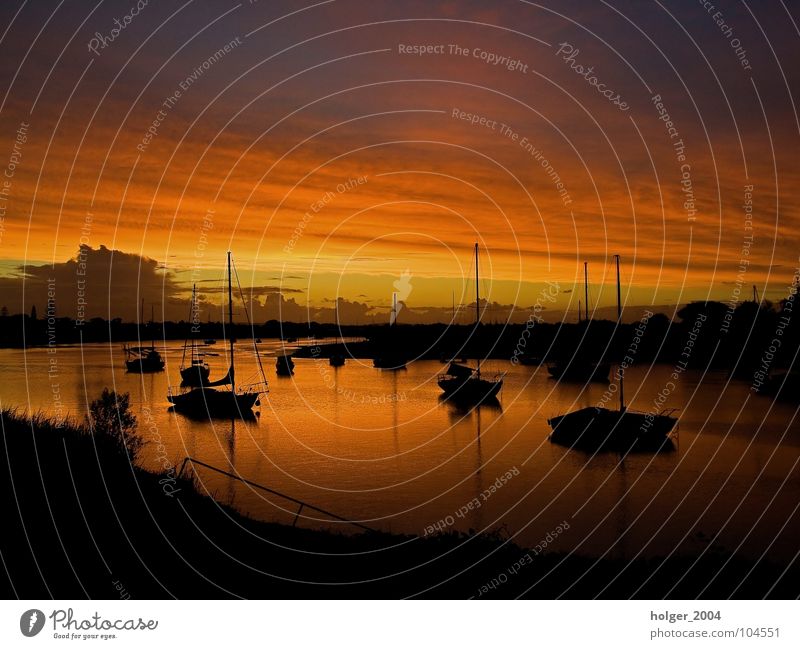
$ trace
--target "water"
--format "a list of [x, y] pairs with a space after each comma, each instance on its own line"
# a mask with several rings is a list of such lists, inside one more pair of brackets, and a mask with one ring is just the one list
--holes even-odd
[[[749, 394], [747, 384], [731, 383], [721, 374], [684, 373], [664, 406], [681, 408], [677, 451], [658, 455], [587, 455], [550, 444], [547, 417], [602, 400], [606, 385], [561, 385], [547, 378], [546, 369], [489, 361], [484, 370], [507, 372], [499, 409], [484, 407], [468, 413], [440, 400], [435, 378], [444, 366], [434, 361], [414, 362], [401, 372], [376, 371], [368, 361], [350, 361], [342, 368], [330, 368], [326, 360], [297, 359], [294, 378], [275, 377], [274, 359], [264, 359], [270, 388], [256, 421], [197, 423], [167, 410], [166, 395], [170, 381], [177, 384], [182, 346], [174, 342], [166, 348], [167, 372], [148, 375], [126, 374], [119, 345], [0, 351], [2, 405], [82, 418], [88, 402], [106, 387], [128, 392], [148, 445], [142, 463], [152, 468], [163, 454], [177, 467], [187, 455], [366, 525], [394, 532], [423, 534], [434, 525], [448, 529], [486, 531], [504, 530], [520, 544], [615, 558], [700, 552], [712, 536], [720, 545], [750, 557], [766, 555], [783, 561], [794, 556], [800, 497], [800, 432], [793, 407]], [[198, 466], [202, 487], [216, 498], [260, 519], [292, 523], [297, 505]], [[626, 376], [626, 394], [632, 407], [647, 411], [668, 380], [672, 367], [631, 368]], [[258, 377], [256, 361], [248, 340], [237, 347], [237, 378], [242, 384]], [[353, 528], [304, 509], [297, 524], [350, 532]], [[209, 357], [213, 376], [222, 376], [227, 366], [224, 345], [215, 345], [218, 356]], [[260, 347], [269, 355], [279, 343], [267, 340]], [[570, 529], [554, 532], [566, 520]]]

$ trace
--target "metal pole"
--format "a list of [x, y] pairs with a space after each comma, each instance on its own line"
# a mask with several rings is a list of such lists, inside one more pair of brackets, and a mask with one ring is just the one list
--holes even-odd
[[[622, 315], [620, 279], [620, 255], [615, 255], [616, 264], [617, 286], [617, 309], [618, 315], [617, 328], [621, 327], [621, 315]], [[625, 408], [624, 395], [624, 369], [620, 368], [620, 379], [619, 383], [620, 401], [620, 411], [624, 412]]]
[[[475, 246], [475, 264], [476, 298], [476, 313], [475, 334], [476, 344], [478, 339], [478, 332], [480, 320], [480, 310], [479, 287], [479, 263], [478, 244], [476, 241]], [[476, 355], [477, 357], [477, 368], [476, 372], [478, 377], [480, 377], [480, 359], [481, 353], [479, 348]]]
[[588, 323], [589, 319], [589, 310], [588, 287], [588, 262], [584, 261], [584, 266], [585, 292], [585, 300], [584, 304], [585, 318]]
[[229, 317], [230, 333], [229, 331], [230, 354], [230, 364], [231, 390], [234, 395], [235, 393], [235, 379], [234, 356], [234, 343], [233, 320], [232, 292], [231, 279], [231, 251], [227, 251], [228, 280]]

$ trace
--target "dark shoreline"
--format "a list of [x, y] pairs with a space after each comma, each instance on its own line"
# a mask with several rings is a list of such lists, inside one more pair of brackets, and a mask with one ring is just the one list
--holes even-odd
[[[777, 305], [766, 302], [743, 301], [736, 306], [718, 302], [693, 302], [680, 309], [675, 320], [642, 307], [630, 307], [625, 313], [637, 320], [620, 324], [610, 319], [556, 324], [538, 321], [534, 312], [526, 324], [451, 324], [343, 325], [270, 321], [254, 325], [236, 324], [226, 330], [221, 323], [201, 323], [198, 339], [212, 338], [222, 342], [226, 333], [242, 341], [253, 338], [278, 339], [301, 346], [295, 356], [325, 358], [335, 351], [354, 358], [374, 358], [387, 349], [401, 350], [406, 359], [501, 358], [513, 363], [570, 360], [621, 363], [682, 362], [688, 367], [726, 370], [736, 378], [758, 383], [776, 369], [791, 368], [800, 348], [800, 318], [792, 318], [794, 295]], [[190, 330], [190, 322], [166, 322], [149, 325], [94, 318], [77, 327], [70, 318], [41, 319], [19, 314], [0, 318], [0, 347], [14, 348], [87, 343], [142, 343], [186, 340]], [[319, 348], [310, 336], [318, 340], [341, 338], [366, 341]]]
[[23, 416], [7, 410], [2, 413], [3, 451], [10, 460], [1, 464], [4, 531], [0, 538], [0, 551], [5, 568], [2, 593], [5, 598], [83, 598], [118, 599], [120, 586], [130, 598], [391, 598], [412, 597], [437, 598], [594, 598], [790, 598], [800, 595], [798, 567], [734, 557], [719, 547], [709, 547], [703, 555], [627, 560], [535, 552], [512, 544], [502, 533], [477, 535], [450, 532], [425, 538], [376, 532], [351, 534], [306, 529], [255, 521], [201, 493], [192, 480], [178, 474], [168, 459], [161, 474], [136, 468], [104, 432], [90, 433], [73, 424]]

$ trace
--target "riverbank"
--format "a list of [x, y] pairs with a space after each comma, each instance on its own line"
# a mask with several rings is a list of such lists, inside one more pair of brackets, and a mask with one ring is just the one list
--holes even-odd
[[363, 598], [434, 597], [465, 598], [554, 597], [657, 598], [796, 597], [800, 591], [797, 568], [735, 558], [719, 548], [710, 547], [703, 555], [629, 561], [547, 553], [543, 548], [519, 548], [502, 535], [436, 534], [424, 538], [371, 532], [347, 534], [302, 529], [252, 520], [206, 496], [189, 477], [176, 475], [177, 458], [166, 458], [161, 473], [146, 472], [130, 461], [140, 449], [135, 425], [124, 408], [119, 418], [112, 397], [103, 403], [92, 423], [59, 422], [7, 410], [2, 413], [4, 463], [0, 469], [0, 489], [4, 526], [0, 547], [7, 577], [0, 592], [7, 598], [212, 598]]

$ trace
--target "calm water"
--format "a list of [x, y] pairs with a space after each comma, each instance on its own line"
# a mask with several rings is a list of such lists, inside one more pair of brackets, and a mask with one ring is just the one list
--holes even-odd
[[[125, 373], [121, 346], [59, 347], [54, 355], [45, 350], [0, 350], [1, 404], [56, 414], [58, 407], [81, 419], [87, 403], [106, 386], [129, 392], [141, 424], [150, 417], [153, 424], [140, 427], [150, 443], [144, 463], [152, 467], [160, 439], [170, 460], [177, 466], [187, 454], [345, 517], [389, 531], [424, 534], [426, 527], [437, 523], [461, 530], [491, 531], [503, 527], [521, 544], [536, 546], [565, 519], [570, 528], [551, 540], [549, 547], [596, 555], [625, 556], [696, 552], [706, 546], [698, 532], [748, 556], [770, 555], [784, 560], [795, 555], [800, 491], [800, 432], [793, 407], [750, 397], [746, 384], [728, 383], [720, 374], [699, 375], [687, 371], [665, 405], [680, 408], [679, 441], [675, 453], [621, 457], [611, 454], [592, 456], [551, 445], [545, 419], [575, 407], [596, 404], [606, 389], [604, 385], [574, 386], [548, 380], [545, 368], [514, 367], [508, 363], [489, 361], [486, 371], [507, 371], [500, 407], [464, 412], [440, 401], [435, 379], [443, 367], [437, 362], [417, 362], [400, 372], [381, 372], [362, 360], [334, 370], [324, 361], [297, 359], [293, 378], [276, 378], [273, 359], [264, 359], [271, 390], [255, 422], [196, 423], [167, 410], [168, 383], [177, 383], [182, 346], [174, 343], [166, 348], [167, 372], [142, 376]], [[216, 497], [258, 518], [291, 522], [297, 509], [286, 501], [199, 467], [201, 483]], [[668, 380], [670, 366], [628, 370], [625, 389], [634, 406], [645, 411]], [[244, 384], [258, 375], [249, 341], [237, 355], [237, 379]], [[227, 363], [223, 346], [214, 346], [220, 356], [208, 357], [214, 377], [222, 374]], [[304, 510], [298, 525], [353, 529], [313, 519], [314, 513]], [[260, 347], [269, 355], [277, 345], [267, 341]]]

